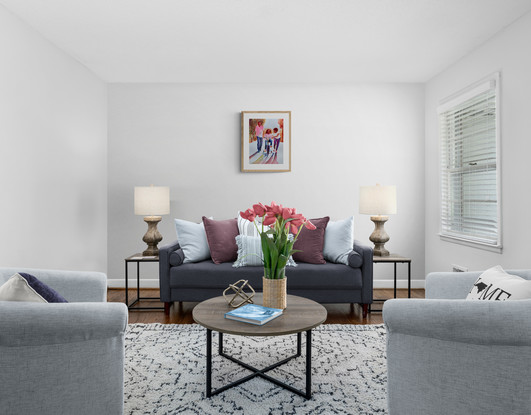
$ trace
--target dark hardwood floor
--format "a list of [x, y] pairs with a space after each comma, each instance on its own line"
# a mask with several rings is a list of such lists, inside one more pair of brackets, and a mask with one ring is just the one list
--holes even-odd
[[[170, 310], [170, 315], [166, 316], [163, 310], [147, 310], [129, 311], [129, 323], [152, 323], [175, 324], [190, 324], [194, 322], [192, 316], [192, 309], [198, 303], [185, 302], [181, 303], [174, 303]], [[369, 314], [367, 318], [363, 319], [361, 307], [357, 305], [352, 306], [348, 304], [325, 304], [328, 314], [325, 324], [382, 324], [382, 312], [373, 312]], [[124, 302], [125, 298], [125, 289], [108, 289], [108, 302]], [[374, 289], [374, 299], [391, 298], [393, 295], [393, 289]], [[155, 297], [159, 296], [159, 289], [141, 289], [140, 292], [141, 297]], [[411, 298], [424, 298], [424, 289], [412, 289]], [[153, 307], [162, 306], [163, 304], [157, 301], [147, 301], [142, 301], [142, 306], [149, 306]], [[407, 298], [407, 289], [398, 289], [397, 298]], [[136, 289], [129, 289], [129, 301], [132, 302], [136, 297]], [[381, 309], [382, 303], [378, 302], [373, 304], [373, 309]]]

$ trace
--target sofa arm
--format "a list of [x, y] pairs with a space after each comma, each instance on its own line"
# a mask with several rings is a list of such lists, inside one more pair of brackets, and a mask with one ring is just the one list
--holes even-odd
[[160, 298], [162, 302], [171, 302], [170, 283], [170, 270], [171, 266], [170, 261], [171, 254], [175, 251], [179, 250], [181, 248], [177, 240], [171, 243], [163, 246], [159, 248], [159, 276], [160, 294]]
[[404, 335], [435, 339], [453, 342], [487, 345], [531, 346], [531, 319], [529, 315], [531, 308], [531, 300], [505, 301], [453, 300], [403, 299], [393, 299], [385, 302], [383, 309], [383, 319], [389, 334], [399, 333]]
[[364, 244], [359, 241], [355, 240], [353, 246], [353, 250], [361, 256], [363, 261], [362, 262], [361, 270], [362, 274], [362, 304], [371, 304], [373, 301], [373, 252], [372, 248]]
[[31, 274], [63, 296], [69, 302], [105, 302], [107, 298], [107, 278], [105, 273], [85, 271], [74, 271], [22, 268], [13, 268], [0, 268], [0, 285], [10, 277], [16, 273], [21, 272]]

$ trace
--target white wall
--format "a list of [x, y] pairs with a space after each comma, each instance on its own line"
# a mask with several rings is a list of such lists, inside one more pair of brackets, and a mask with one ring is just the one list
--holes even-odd
[[[159, 228], [164, 238], [161, 245], [176, 240], [173, 217], [200, 222], [202, 215], [225, 219], [259, 201], [268, 203], [272, 200], [296, 208], [309, 218], [329, 215], [333, 221], [355, 215], [355, 237], [367, 243], [373, 226], [368, 216], [358, 214], [358, 186], [378, 183], [398, 185], [398, 214], [392, 216], [385, 226], [392, 239], [386, 245], [391, 250], [413, 258], [413, 279], [422, 279], [424, 275], [424, 91], [422, 84], [261, 85], [249, 84], [110, 84], [109, 89], [109, 236], [108, 240], [109, 276], [113, 284], [123, 283], [125, 257], [143, 250], [145, 245], [141, 239], [147, 228], [142, 218], [133, 213], [133, 189], [135, 185], [165, 185], [171, 188], [171, 215], [164, 216]], [[240, 173], [240, 114], [241, 110], [254, 111], [269, 110], [292, 111], [292, 171], [288, 173]], [[392, 265], [377, 265], [376, 279], [391, 279]], [[158, 278], [157, 267], [146, 267], [144, 276], [148, 279]], [[132, 266], [130, 277], [136, 274]]]
[[0, 139], [1, 151], [0, 172], [2, 195], [0, 206], [0, 266], [38, 267], [60, 269], [84, 269], [106, 271], [107, 214], [106, 117], [106, 85], [80, 64], [48, 42], [39, 34], [0, 6]]
[[[451, 264], [463, 265], [471, 270], [481, 270], [499, 264], [506, 268], [531, 268], [530, 252], [531, 245], [528, 238], [531, 230], [531, 216], [528, 212], [528, 207], [531, 203], [530, 181], [531, 177], [531, 141], [530, 137], [531, 125], [531, 107], [529, 99], [531, 95], [531, 49], [528, 44], [531, 37], [531, 14], [527, 14], [491, 39], [482, 46], [428, 82], [426, 86], [426, 226], [426, 272], [451, 270]], [[437, 121], [436, 109], [440, 100], [496, 71], [501, 71], [501, 163], [503, 250], [501, 254], [444, 241], [439, 239], [439, 171]]]

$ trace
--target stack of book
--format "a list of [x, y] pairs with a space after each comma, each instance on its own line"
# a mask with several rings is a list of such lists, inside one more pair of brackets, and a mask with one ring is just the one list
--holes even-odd
[[283, 310], [281, 309], [270, 308], [259, 305], [253, 304], [248, 304], [243, 306], [229, 312], [225, 313], [225, 318], [229, 319], [243, 322], [258, 325], [262, 325], [268, 322], [281, 315], [282, 315]]

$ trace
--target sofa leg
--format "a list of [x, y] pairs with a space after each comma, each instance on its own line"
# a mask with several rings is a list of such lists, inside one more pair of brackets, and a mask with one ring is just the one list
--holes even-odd
[[366, 318], [368, 313], [368, 309], [369, 305], [367, 304], [362, 304], [362, 308], [363, 310], [362, 314], [363, 318]]
[[169, 315], [170, 311], [171, 302], [164, 302], [164, 309], [165, 315]]

